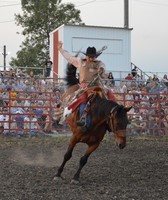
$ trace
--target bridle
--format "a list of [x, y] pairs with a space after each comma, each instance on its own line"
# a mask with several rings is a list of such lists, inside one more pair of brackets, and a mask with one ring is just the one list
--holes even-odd
[[113, 118], [112, 120], [114, 113], [114, 112], [117, 108], [119, 105], [116, 105], [116, 106], [112, 108], [110, 112], [109, 119], [108, 118], [110, 125], [111, 131], [119, 136], [123, 137], [124, 135], [125, 137], [126, 131], [124, 130], [115, 130], [114, 123], [113, 122]]
[[117, 105], [111, 109], [109, 117], [110, 124], [110, 128], [113, 129], [110, 131], [114, 132], [115, 131], [113, 122], [112, 117], [116, 108], [119, 106]]

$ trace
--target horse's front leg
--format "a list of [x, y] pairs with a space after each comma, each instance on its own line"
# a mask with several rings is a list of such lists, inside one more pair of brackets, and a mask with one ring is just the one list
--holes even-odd
[[84, 155], [85, 156], [82, 156], [79, 163], [79, 167], [72, 180], [71, 183], [79, 183], [80, 174], [82, 169], [87, 162], [88, 159], [91, 154], [91, 153], [95, 151], [99, 145], [99, 143], [97, 144], [88, 145], [88, 147]]
[[70, 160], [71, 156], [72, 158], [72, 153], [74, 148], [77, 143], [77, 142], [74, 136], [72, 136], [71, 140], [70, 140], [67, 152], [64, 154], [64, 158], [62, 163], [60, 167], [59, 167], [57, 172], [55, 176], [54, 174], [53, 180], [56, 180], [58, 178], [62, 178], [61, 175], [63, 171], [65, 165], [68, 160]]

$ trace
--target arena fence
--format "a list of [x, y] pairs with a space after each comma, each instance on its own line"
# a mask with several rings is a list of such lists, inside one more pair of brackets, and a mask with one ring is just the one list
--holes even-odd
[[127, 94], [123, 94], [121, 98], [121, 103], [122, 103], [126, 106], [132, 106], [132, 108], [128, 115], [130, 123], [127, 129], [127, 133], [136, 135], [137, 134], [142, 134], [148, 136], [161, 136], [168, 135], [168, 94], [166, 93], [153, 94], [149, 93], [145, 93], [143, 94], [135, 92], [130, 92]]
[[[1, 91], [0, 102], [0, 137], [10, 137], [8, 138], [16, 137], [20, 138], [38, 136], [47, 136], [61, 133], [62, 134], [69, 132], [69, 128], [65, 121], [61, 121], [62, 117], [63, 110], [61, 106], [61, 96], [63, 91], [58, 90], [53, 91], [34, 92], [12, 91]], [[143, 93], [131, 91], [127, 93], [115, 93], [116, 99], [119, 104], [123, 104], [125, 106], [132, 106], [131, 110], [128, 114], [129, 124], [127, 129], [127, 133], [131, 135], [159, 136], [168, 135], [168, 93], [157, 94]]]

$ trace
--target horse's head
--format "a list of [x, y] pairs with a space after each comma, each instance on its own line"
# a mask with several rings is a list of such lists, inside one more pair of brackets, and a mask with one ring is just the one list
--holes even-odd
[[126, 145], [126, 131], [127, 125], [129, 122], [127, 116], [127, 112], [132, 108], [130, 107], [127, 108], [121, 105], [115, 105], [117, 106], [113, 107], [110, 113], [109, 119], [108, 121], [108, 125], [111, 131], [114, 133], [116, 144], [120, 149], [123, 149]]

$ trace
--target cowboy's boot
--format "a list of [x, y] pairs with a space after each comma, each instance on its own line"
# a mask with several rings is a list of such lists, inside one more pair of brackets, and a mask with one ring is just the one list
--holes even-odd
[[88, 101], [82, 115], [79, 121], [76, 122], [77, 126], [86, 126], [87, 125], [86, 122], [87, 115], [90, 109], [90, 102]]
[[77, 126], [86, 126], [86, 122], [87, 112], [84, 111], [84, 112], [81, 117], [79, 121], [76, 122]]

